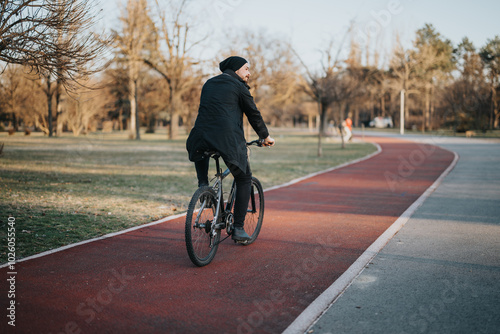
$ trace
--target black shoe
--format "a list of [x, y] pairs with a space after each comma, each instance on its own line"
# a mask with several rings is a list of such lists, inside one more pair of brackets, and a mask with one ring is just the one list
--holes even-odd
[[232, 240], [239, 241], [247, 241], [251, 239], [251, 238], [245, 231], [243, 227], [235, 227], [232, 233]]

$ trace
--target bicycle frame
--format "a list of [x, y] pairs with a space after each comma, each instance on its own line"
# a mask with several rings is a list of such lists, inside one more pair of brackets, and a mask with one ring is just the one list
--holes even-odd
[[[218, 152], [213, 152], [208, 156], [215, 160], [216, 164], [216, 171], [215, 180], [212, 186], [213, 189], [216, 190], [217, 204], [215, 213], [210, 232], [212, 236], [215, 236], [217, 228], [218, 229], [228, 228], [226, 222], [222, 222], [219, 225], [220, 215], [226, 212], [230, 212], [235, 200], [235, 195], [236, 187], [235, 180], [233, 180], [227, 203], [224, 206], [223, 185], [223, 181], [230, 173], [229, 167], [223, 172], [222, 172], [219, 161], [220, 155]], [[252, 208], [251, 213], [255, 213], [256, 211], [255, 195], [253, 191], [251, 191], [251, 200]], [[262, 146], [262, 141], [260, 140], [256, 140], [247, 144], [247, 146], [253, 145]]]
[[[215, 176], [215, 180], [212, 186], [213, 190], [217, 190], [217, 202], [216, 211], [214, 215], [213, 227], [220, 228], [218, 224], [221, 214], [228, 211], [232, 208], [234, 202], [235, 188], [235, 183], [234, 179], [231, 187], [231, 191], [228, 197], [228, 202], [224, 206], [223, 185], [223, 181], [230, 173], [229, 167], [223, 173], [220, 167], [219, 157], [221, 156], [217, 155], [211, 157], [216, 161], [216, 167], [217, 173]], [[215, 228], [212, 228], [211, 231], [214, 236], [215, 233]]]
[[[234, 221], [233, 207], [235, 206], [237, 190], [236, 180], [233, 180], [229, 194], [224, 194], [223, 181], [231, 173], [229, 169], [222, 171], [220, 161], [221, 155], [216, 151], [204, 151], [207, 158], [216, 160], [216, 176], [210, 180], [210, 185], [206, 187], [200, 187], [194, 194], [189, 204], [186, 216], [185, 235], [187, 252], [192, 262], [199, 267], [209, 264], [215, 256], [219, 244], [233, 235]], [[252, 213], [249, 219], [245, 218], [245, 223], [248, 223], [249, 234], [250, 238], [240, 239], [233, 236], [234, 242], [246, 245], [253, 243], [259, 234], [263, 219], [264, 209], [263, 189], [259, 180], [252, 176], [250, 198], [247, 207], [247, 213]], [[247, 142], [247, 146], [253, 145], [262, 146], [262, 141]], [[228, 236], [221, 240], [221, 232], [224, 228]], [[227, 203], [223, 200], [226, 196]]]

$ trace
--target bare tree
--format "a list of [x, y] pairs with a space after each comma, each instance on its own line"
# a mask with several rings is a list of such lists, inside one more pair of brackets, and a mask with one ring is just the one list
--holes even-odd
[[37, 82], [41, 80], [37, 75], [26, 73], [26, 69], [19, 65], [10, 64], [5, 70], [2, 76], [0, 76], [0, 112], [7, 114], [7, 118], [16, 131], [20, 127], [24, 125], [25, 129], [32, 127], [38, 127], [48, 134], [48, 126], [45, 115], [46, 111], [46, 100], [40, 86]]
[[[393, 52], [389, 67], [389, 74], [391, 78], [391, 88], [395, 93], [392, 95], [397, 95], [402, 91], [407, 98], [420, 92], [416, 87], [417, 81], [415, 69], [416, 63], [412, 56], [411, 50], [405, 49], [398, 40], [396, 47]], [[408, 103], [404, 103], [404, 116], [407, 121], [409, 118], [409, 110]]]
[[106, 68], [104, 72], [103, 78], [104, 92], [107, 96], [105, 106], [108, 120], [113, 123], [113, 127], [123, 132], [124, 128], [124, 124], [129, 107], [128, 96], [128, 72], [123, 63], [119, 62], [115, 66]]
[[330, 83], [334, 73], [334, 69], [337, 65], [337, 60], [333, 65], [330, 51], [331, 47], [327, 51], [328, 56], [327, 57], [328, 61], [327, 66], [323, 66], [323, 73], [320, 75], [312, 73], [295, 50], [293, 51], [306, 71], [306, 75], [303, 79], [301, 86], [303, 90], [311, 99], [317, 103], [319, 119], [318, 140], [318, 148], [317, 155], [322, 157], [322, 138], [325, 133], [327, 111], [333, 101], [332, 101], [330, 93]]
[[[86, 64], [98, 57], [105, 47], [101, 38], [90, 31], [96, 18], [92, 11], [94, 5], [91, 0], [8, 0], [0, 2], [0, 60], [6, 63], [20, 64], [30, 68], [37, 73], [49, 73], [56, 77], [59, 71], [63, 74], [65, 83], [77, 73], [81, 74]], [[86, 73], [92, 73], [93, 69], [86, 68]], [[62, 35], [67, 36], [62, 40], [58, 37]]]
[[22, 66], [12, 65], [7, 67], [0, 81], [0, 103], [2, 106], [2, 111], [10, 116], [10, 120], [14, 131], [18, 131], [21, 120], [19, 116], [23, 107], [23, 103], [28, 96], [28, 91], [27, 93], [23, 86], [24, 82]]
[[152, 73], [150, 72], [146, 75], [142, 75], [138, 93], [141, 98], [139, 99], [138, 103], [143, 121], [147, 126], [146, 133], [154, 133], [157, 120], [160, 112], [164, 106], [162, 93], [165, 91], [165, 81]]
[[[296, 101], [299, 80], [298, 67], [295, 62], [295, 58], [288, 44], [276, 37], [271, 36], [267, 31], [263, 30], [256, 33], [245, 29], [242, 33], [234, 34], [226, 39], [230, 42], [228, 46], [224, 48], [223, 57], [234, 55], [238, 55], [242, 56], [250, 62], [251, 80], [250, 84], [252, 95], [260, 110], [266, 119], [274, 123], [285, 120], [284, 116], [286, 108]], [[250, 130], [250, 126], [247, 121], [248, 134]]]
[[102, 37], [90, 32], [96, 18], [93, 13], [94, 3], [90, 0], [22, 0], [18, 1], [8, 0], [0, 2], [0, 60], [8, 63], [24, 65], [36, 73], [46, 78], [47, 88], [49, 137], [53, 132], [52, 97], [55, 90], [50, 86], [54, 77], [58, 86], [63, 85], [69, 86], [74, 79], [76, 75], [89, 75], [96, 72], [97, 66], [87, 67], [86, 65], [97, 59], [105, 47], [105, 42]]
[[131, 137], [140, 140], [140, 125], [137, 108], [138, 106], [138, 83], [148, 42], [151, 44], [153, 39], [152, 32], [154, 32], [154, 26], [149, 14], [148, 4], [147, 0], [128, 0], [120, 18], [122, 25], [122, 32], [116, 32], [115, 47], [119, 49], [119, 52], [125, 62], [128, 73], [128, 94], [130, 105], [130, 127]]
[[88, 133], [91, 129], [95, 129], [98, 116], [102, 115], [106, 97], [103, 90], [99, 90], [86, 88], [94, 85], [90, 82], [86, 82], [86, 87], [79, 87], [72, 92], [72, 97], [67, 99], [65, 104], [66, 112], [62, 116], [61, 122], [65, 122], [70, 130], [72, 131], [74, 136]]
[[322, 156], [322, 138], [326, 132], [327, 118], [328, 112], [331, 106], [335, 101], [340, 102], [342, 93], [345, 87], [336, 86], [341, 82], [343, 76], [340, 55], [344, 43], [351, 32], [350, 28], [346, 33], [334, 54], [334, 44], [333, 40], [329, 43], [327, 48], [323, 52], [322, 71], [319, 73], [313, 73], [303, 61], [293, 47], [292, 50], [299, 60], [305, 70], [306, 74], [303, 81], [302, 87], [304, 92], [310, 96], [312, 100], [317, 102], [318, 108], [318, 113], [320, 117], [318, 136], [318, 156]]
[[202, 42], [205, 38], [193, 41], [191, 36], [193, 32], [192, 27], [184, 18], [187, 1], [183, 0], [177, 8], [174, 8], [173, 3], [169, 0], [168, 2], [172, 7], [169, 15], [162, 9], [163, 7], [158, 0], [156, 0], [157, 12], [160, 20], [156, 34], [159, 38], [154, 54], [149, 58], [144, 59], [145, 63], [161, 75], [167, 83], [168, 90], [167, 99], [168, 97], [167, 106], [170, 117], [170, 125], [169, 138], [174, 139], [178, 137], [180, 115], [183, 109], [183, 95], [189, 91], [193, 85], [199, 84], [199, 79], [191, 68], [199, 62], [190, 57], [190, 53], [194, 47]]
[[293, 60], [292, 54], [290, 49], [277, 42], [274, 57], [270, 57], [269, 62], [270, 67], [269, 74], [269, 78], [267, 82], [267, 86], [269, 90], [264, 106], [269, 109], [268, 113], [273, 123], [278, 123], [286, 120], [287, 110], [289, 108], [300, 100], [299, 87], [300, 78], [298, 74], [298, 70], [297, 66]]
[[436, 31], [432, 25], [426, 24], [423, 28], [418, 30], [416, 39], [414, 42], [416, 49], [412, 51], [412, 56], [416, 63], [415, 70], [424, 93], [425, 103], [423, 114], [422, 127], [422, 132], [427, 128], [432, 128], [432, 120], [434, 112], [434, 95], [436, 87], [439, 81], [443, 80], [452, 71], [455, 66], [452, 55], [453, 49], [450, 41], [444, 38]]
[[23, 78], [23, 87], [26, 91], [27, 97], [20, 112], [19, 116], [23, 121], [26, 126], [32, 126], [36, 129], [39, 129], [46, 134], [50, 133], [47, 118], [47, 100], [45, 94], [41, 88], [42, 80], [38, 75], [31, 73], [24, 73]]

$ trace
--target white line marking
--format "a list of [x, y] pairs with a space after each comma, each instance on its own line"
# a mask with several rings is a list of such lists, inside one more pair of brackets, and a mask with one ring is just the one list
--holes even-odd
[[[152, 226], [176, 219], [186, 215], [186, 213], [176, 215], [166, 217], [160, 220], [137, 226], [124, 230], [108, 234], [95, 238], [82, 241], [50, 250], [24, 258], [15, 261], [17, 263], [22, 262], [38, 258], [52, 254], [92, 242], [109, 238], [147, 227]], [[362, 158], [358, 159], [333, 167], [326, 170], [310, 174], [281, 185], [272, 187], [264, 190], [264, 192], [281, 188], [286, 187], [312, 177], [338, 169], [350, 165], [355, 164], [368, 159], [378, 154], [382, 151], [380, 145], [373, 143], [371, 143], [377, 147], [377, 151]], [[0, 265], [0, 269], [8, 266], [9, 262], [4, 264]]]
[[371, 143], [377, 147], [377, 151], [372, 153], [371, 154], [361, 158], [342, 164], [328, 169], [310, 174], [300, 178], [295, 179], [287, 183], [269, 188], [263, 191], [269, 191], [281, 188], [287, 187], [310, 178], [342, 168], [351, 165], [367, 160], [377, 155], [382, 152], [381, 146], [376, 143]]
[[454, 159], [448, 167], [430, 187], [382, 234], [378, 237], [350, 267], [329, 287], [308, 306], [285, 330], [282, 334], [289, 334], [304, 333], [316, 323], [322, 315], [328, 311], [328, 310], [342, 294], [362, 272], [366, 266], [385, 246], [399, 230], [403, 227], [413, 214], [442, 182], [443, 180], [455, 166], [459, 158], [458, 153], [450, 151], [454, 154]]
[[[185, 213], [166, 217], [157, 221], [151, 222], [146, 224], [140, 225], [124, 230], [104, 235], [96, 238], [90, 239], [75, 243], [64, 246], [50, 250], [37, 254], [24, 258], [17, 260], [16, 259], [16, 263], [22, 262], [33, 259], [41, 257], [65, 250], [71, 248], [92, 242], [109, 238], [143, 228], [155, 225], [162, 223], [181, 217], [185, 215]], [[8, 266], [8, 263], [4, 263], [6, 264], [1, 265], [0, 268]]]

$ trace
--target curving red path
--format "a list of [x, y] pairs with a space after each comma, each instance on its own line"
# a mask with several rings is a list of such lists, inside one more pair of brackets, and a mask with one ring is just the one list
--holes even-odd
[[[49, 255], [16, 264], [16, 333], [277, 333], [281, 332], [319, 295], [339, 277], [439, 176], [455, 158], [452, 153], [434, 146], [417, 144], [396, 139], [372, 138], [382, 149], [381, 153], [367, 160], [310, 178], [290, 186], [267, 192], [264, 226], [257, 242], [247, 247], [233, 244], [229, 239], [221, 244], [215, 259], [209, 266], [198, 268], [192, 265], [185, 250], [183, 218], [147, 227], [109, 238], [88, 243]], [[6, 317], [8, 268], [1, 268], [0, 299], [2, 314], [0, 333], [14, 332]]]

